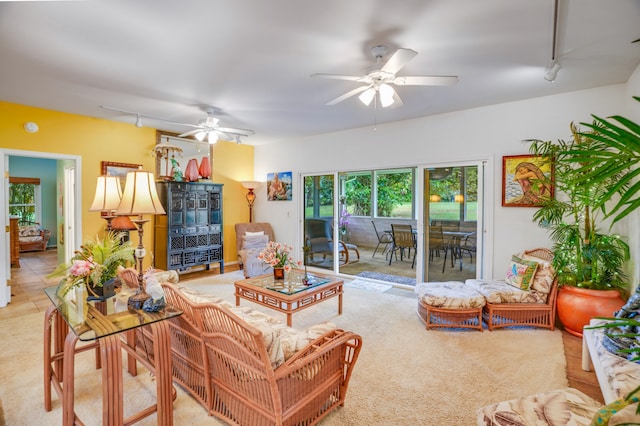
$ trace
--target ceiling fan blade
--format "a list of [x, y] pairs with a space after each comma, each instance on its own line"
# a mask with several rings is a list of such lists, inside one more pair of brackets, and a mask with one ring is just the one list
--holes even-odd
[[192, 135], [193, 135], [199, 132], [203, 131], [205, 130], [201, 128], [197, 128], [199, 129], [192, 130], [178, 135], [179, 138], [186, 137]]
[[363, 92], [369, 88], [370, 86], [361, 86], [346, 93], [334, 99], [326, 104], [328, 106], [332, 106], [337, 104], [359, 93]]
[[255, 131], [246, 129], [240, 129], [224, 127], [216, 127], [215, 130], [218, 131], [225, 132], [223, 133], [235, 134], [243, 136], [249, 136], [255, 134]]
[[458, 81], [458, 76], [401, 76], [394, 79], [393, 83], [397, 85], [421, 85], [444, 86], [455, 85]]
[[386, 72], [393, 74], [395, 74], [403, 67], [412, 59], [417, 55], [417, 52], [411, 49], [399, 48], [394, 53], [388, 60], [385, 64], [380, 70]]
[[342, 80], [354, 81], [358, 81], [363, 77], [359, 76], [344, 75], [334, 74], [328, 74], [316, 73], [311, 75], [312, 78], [335, 79]]

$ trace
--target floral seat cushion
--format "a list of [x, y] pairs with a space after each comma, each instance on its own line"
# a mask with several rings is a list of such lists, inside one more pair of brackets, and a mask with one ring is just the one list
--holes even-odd
[[470, 279], [466, 279], [465, 284], [479, 293], [490, 303], [521, 303], [526, 301], [529, 295], [529, 291], [526, 291], [509, 284], [504, 281], [496, 280]]
[[299, 330], [287, 326], [280, 321], [264, 313], [248, 307], [237, 307], [219, 296], [204, 294], [192, 289], [179, 285], [178, 287], [184, 295], [194, 303], [213, 303], [224, 307], [232, 312], [249, 324], [258, 329], [262, 334], [270, 361], [273, 368], [278, 367], [309, 343], [327, 332], [338, 328], [335, 324], [327, 321], [313, 326], [306, 330]]
[[549, 392], [531, 395], [524, 397], [492, 404], [479, 409], [477, 413], [477, 425], [502, 425], [519, 426], [542, 425], [558, 426], [575, 425], [590, 425], [592, 420], [602, 405], [590, 397], [573, 388], [566, 388]]
[[484, 296], [471, 287], [466, 285], [462, 282], [456, 281], [448, 282], [427, 282], [417, 284], [414, 291], [418, 298], [423, 304], [437, 308], [458, 309], [467, 309], [480, 308], [485, 305], [485, 300]]

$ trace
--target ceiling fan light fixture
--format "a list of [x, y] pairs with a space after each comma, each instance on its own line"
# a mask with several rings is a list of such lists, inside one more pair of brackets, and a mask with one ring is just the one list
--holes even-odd
[[196, 133], [195, 133], [194, 137], [200, 142], [202, 142], [204, 139], [206, 135], [206, 132], [204, 131], [200, 131]]
[[554, 62], [551, 67], [547, 72], [544, 77], [544, 79], [550, 82], [554, 82], [557, 76], [557, 74], [561, 67], [559, 63], [555, 62]]
[[375, 91], [376, 90], [371, 87], [370, 87], [359, 95], [360, 100], [364, 105], [369, 106], [375, 95]]
[[394, 103], [394, 99], [393, 97], [394, 93], [394, 89], [388, 84], [385, 83], [380, 85], [379, 90], [380, 96], [380, 100], [382, 107], [388, 107]]
[[208, 140], [209, 144], [214, 144], [219, 140], [219, 136], [217, 132], [215, 131], [210, 131], [208, 134]]

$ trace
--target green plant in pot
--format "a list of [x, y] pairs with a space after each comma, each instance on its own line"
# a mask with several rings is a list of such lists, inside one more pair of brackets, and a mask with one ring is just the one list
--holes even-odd
[[90, 299], [99, 300], [115, 295], [114, 288], [119, 267], [126, 267], [134, 264], [133, 248], [130, 241], [122, 241], [124, 234], [120, 232], [107, 232], [104, 237], [86, 241], [71, 259], [71, 264], [62, 264], [46, 277], [64, 277], [58, 285], [57, 294], [63, 298], [71, 289], [81, 286], [86, 286]]
[[[558, 298], [558, 316], [567, 331], [581, 337], [583, 326], [588, 324], [591, 318], [598, 316], [610, 316], [624, 304], [623, 295], [628, 286], [623, 267], [630, 256], [629, 246], [619, 234], [606, 234], [600, 227], [606, 216], [606, 211], [602, 199], [610, 188], [617, 183], [624, 168], [602, 179], [583, 179], [590, 169], [577, 159], [581, 159], [589, 151], [594, 157], [607, 147], [593, 137], [599, 130], [587, 133], [581, 132], [571, 124], [572, 139], [568, 141], [561, 140], [554, 142], [537, 140], [531, 141], [530, 153], [550, 158], [554, 166], [554, 185], [558, 194], [557, 198], [549, 197], [542, 200], [542, 206], [534, 213], [534, 219], [542, 227], [548, 229], [553, 243], [553, 265], [557, 273], [560, 290]], [[627, 187], [622, 185], [619, 190], [624, 191]]]

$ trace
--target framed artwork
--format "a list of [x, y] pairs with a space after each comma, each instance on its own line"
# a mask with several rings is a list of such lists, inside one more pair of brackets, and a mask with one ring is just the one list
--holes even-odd
[[114, 162], [102, 161], [101, 164], [102, 171], [102, 175], [116, 176], [120, 178], [121, 184], [124, 189], [126, 174], [131, 171], [136, 171], [143, 166], [140, 164], [122, 163]]
[[267, 174], [267, 200], [272, 201], [292, 201], [292, 172], [276, 172]]
[[538, 155], [517, 155], [513, 156], [503, 156], [502, 181], [502, 207], [540, 207], [545, 200], [554, 196], [553, 173], [554, 172], [552, 158]]

